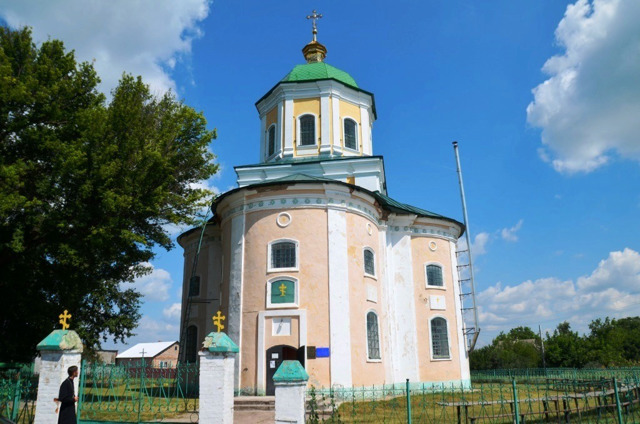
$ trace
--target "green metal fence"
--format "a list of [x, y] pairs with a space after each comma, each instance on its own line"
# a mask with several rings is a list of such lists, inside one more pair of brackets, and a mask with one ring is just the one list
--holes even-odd
[[538, 381], [516, 380], [472, 383], [470, 387], [436, 387], [412, 383], [409, 388], [397, 386], [391, 387], [380, 386], [326, 390], [313, 388], [307, 391], [307, 409], [308, 423], [474, 423], [616, 423], [621, 424], [640, 423], [640, 381], [636, 375], [621, 378], [573, 380], [548, 378]]
[[482, 380], [486, 381], [509, 380], [516, 378], [520, 380], [544, 379], [549, 378], [557, 379], [578, 380], [606, 378], [627, 378], [640, 375], [640, 367], [618, 367], [614, 368], [585, 368], [581, 369], [569, 368], [534, 368], [512, 369], [500, 369], [471, 371], [472, 380], [477, 381]]
[[29, 424], [33, 423], [35, 414], [35, 402], [37, 395], [37, 376], [33, 375], [32, 365], [26, 365], [0, 364], [0, 417], [16, 423], [25, 424]]
[[83, 363], [80, 380], [78, 411], [78, 422], [83, 423], [116, 422], [122, 423], [127, 422], [139, 423], [154, 422], [198, 422], [199, 377], [198, 364], [178, 364], [176, 368], [154, 368], [146, 364], [107, 365]]

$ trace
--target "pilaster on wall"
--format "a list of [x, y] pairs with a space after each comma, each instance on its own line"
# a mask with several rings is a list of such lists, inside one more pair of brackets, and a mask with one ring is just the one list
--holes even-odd
[[396, 383], [404, 381], [408, 378], [413, 381], [420, 381], [418, 356], [416, 317], [414, 297], [413, 264], [411, 249], [411, 233], [402, 229], [410, 224], [410, 221], [404, 222], [389, 222], [386, 237], [387, 273], [384, 284], [388, 296], [387, 301], [387, 331], [390, 341], [392, 383]]
[[[242, 306], [243, 284], [244, 248], [245, 214], [243, 213], [232, 218], [231, 225], [231, 234], [230, 247], [231, 251], [230, 266], [229, 299], [228, 303], [229, 307], [228, 314], [228, 334], [231, 339], [237, 341], [240, 348], [242, 347], [241, 329], [242, 327]], [[241, 355], [238, 355], [235, 365], [235, 383], [234, 387], [238, 390], [240, 383]]]
[[320, 154], [329, 154], [331, 150], [330, 117], [331, 116], [330, 109], [330, 103], [329, 94], [327, 93], [321, 96], [320, 116], [321, 130], [321, 141]]
[[284, 156], [292, 156], [294, 151], [293, 145], [294, 141], [293, 128], [293, 99], [288, 99], [284, 101], [284, 126], [283, 124], [284, 132]]
[[345, 210], [333, 207], [328, 209], [327, 219], [328, 223], [328, 252], [329, 274], [329, 304], [330, 326], [330, 362], [331, 384], [348, 387], [352, 386], [350, 322], [348, 264], [347, 227]]

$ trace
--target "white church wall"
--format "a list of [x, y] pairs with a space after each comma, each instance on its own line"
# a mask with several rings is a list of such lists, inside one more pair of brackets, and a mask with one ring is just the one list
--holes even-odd
[[[238, 346], [242, 352], [241, 330], [242, 326], [243, 269], [244, 265], [244, 245], [245, 223], [245, 214], [243, 213], [232, 218], [229, 224], [231, 225], [231, 231], [229, 243], [230, 253], [229, 288], [228, 311], [228, 316], [227, 320], [228, 328], [227, 334]], [[239, 388], [241, 366], [242, 362], [242, 355], [238, 355], [235, 365], [235, 388]]]
[[465, 338], [463, 332], [464, 324], [461, 307], [462, 307], [460, 299], [460, 288], [457, 270], [456, 243], [449, 241], [449, 245], [452, 267], [451, 273], [453, 282], [456, 318], [456, 329], [458, 340], [458, 348], [461, 377], [461, 381], [470, 383], [470, 367]]
[[[349, 296], [347, 230], [345, 211], [335, 207], [330, 207], [327, 212], [328, 240], [329, 290], [330, 339], [331, 343], [330, 361], [331, 367], [331, 384], [349, 387], [352, 383], [351, 357], [350, 318]], [[335, 197], [342, 196], [347, 197], [348, 193], [335, 191]]]

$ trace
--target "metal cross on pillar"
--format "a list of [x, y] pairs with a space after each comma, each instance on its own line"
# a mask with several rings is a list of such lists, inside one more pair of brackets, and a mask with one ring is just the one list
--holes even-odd
[[64, 313], [59, 315], [59, 322], [62, 326], [62, 330], [66, 330], [69, 328], [70, 324], [66, 321], [72, 317], [72, 315], [70, 314], [68, 314], [68, 310], [64, 310]]
[[316, 10], [313, 10], [312, 14], [306, 16], [306, 19], [311, 19], [312, 21], [312, 27], [313, 41], [317, 41], [317, 19], [318, 19], [322, 18], [322, 14], [318, 14]]
[[217, 328], [217, 333], [222, 332], [220, 331], [224, 329], [223, 321], [227, 318], [223, 315], [222, 315], [220, 310], [218, 310], [217, 314], [212, 317], [213, 323]]

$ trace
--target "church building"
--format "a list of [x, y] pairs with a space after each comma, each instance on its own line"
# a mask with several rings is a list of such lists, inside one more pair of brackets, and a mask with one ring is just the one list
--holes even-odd
[[[219, 310], [226, 317], [223, 330], [241, 349], [236, 358], [236, 388], [243, 394], [274, 394], [273, 374], [283, 360], [298, 359], [310, 374], [309, 385], [346, 387], [404, 383], [407, 378], [417, 383], [469, 386], [469, 366], [457, 269], [456, 242], [466, 228], [456, 220], [392, 199], [387, 189], [383, 157], [373, 153], [373, 125], [377, 118], [373, 93], [360, 87], [351, 75], [324, 62], [328, 50], [317, 40], [315, 22], [312, 41], [302, 49], [306, 63], [296, 66], [257, 101], [260, 163], [235, 167], [238, 187], [217, 196], [212, 206], [213, 217], [203, 230], [194, 227], [177, 238], [184, 251], [184, 275], [181, 331], [186, 360], [194, 362], [204, 337], [214, 329], [212, 318]], [[194, 279], [191, 271], [199, 244], [200, 248]]]

